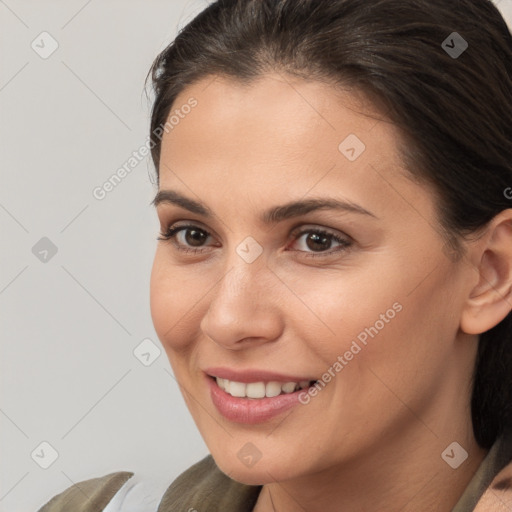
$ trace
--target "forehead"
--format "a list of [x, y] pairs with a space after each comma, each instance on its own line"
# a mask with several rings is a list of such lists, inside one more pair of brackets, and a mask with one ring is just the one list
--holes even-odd
[[[336, 192], [355, 201], [374, 205], [373, 211], [395, 208], [409, 210], [423, 188], [411, 182], [398, 154], [397, 144], [401, 141], [399, 130], [361, 93], [336, 88], [332, 85], [317, 81], [307, 81], [286, 75], [270, 74], [246, 85], [225, 77], [209, 76], [185, 88], [175, 100], [171, 113], [179, 121], [163, 136], [160, 169], [160, 188], [178, 188], [186, 192], [187, 185], [194, 193], [204, 198], [213, 192], [232, 191], [239, 185], [240, 189], [259, 191], [265, 197], [280, 194], [293, 199], [311, 193]], [[193, 101], [194, 108], [182, 108]]]
[[[361, 92], [341, 90], [329, 84], [313, 80], [308, 81], [287, 75], [267, 74], [247, 84], [226, 77], [209, 76], [185, 88], [176, 98], [169, 116], [172, 121], [171, 129], [163, 135], [162, 154], [166, 162], [196, 156], [210, 157], [209, 151], [213, 151], [217, 160], [223, 155], [227, 158], [243, 153], [244, 157], [269, 161], [284, 161], [295, 157], [302, 161], [304, 157], [321, 159], [323, 154], [341, 157], [339, 144], [348, 138], [358, 143], [357, 151], [365, 150], [364, 160], [378, 152], [380, 161], [385, 156], [396, 157], [396, 143], [399, 136], [397, 131]], [[191, 102], [195, 104], [194, 108], [188, 107]]]
[[[225, 130], [242, 125], [246, 130], [249, 126], [253, 129], [265, 128], [264, 133], [271, 133], [273, 127], [284, 129], [286, 134], [311, 136], [314, 129], [319, 134], [328, 129], [341, 135], [347, 128], [364, 131], [371, 129], [379, 121], [387, 121], [374, 104], [360, 91], [346, 89], [315, 80], [307, 80], [283, 74], [265, 74], [246, 84], [231, 78], [219, 76], [208, 76], [185, 88], [176, 98], [172, 110], [179, 110], [193, 98], [199, 103], [190, 117], [198, 118], [198, 112], [203, 116], [202, 123], [205, 129], [200, 131], [203, 137], [208, 137], [208, 128], [214, 125]], [[220, 132], [216, 131], [210, 135], [219, 136]], [[200, 128], [194, 125], [194, 130]], [[397, 136], [396, 132], [390, 135]]]

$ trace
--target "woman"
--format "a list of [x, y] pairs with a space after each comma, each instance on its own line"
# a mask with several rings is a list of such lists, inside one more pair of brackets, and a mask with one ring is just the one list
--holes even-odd
[[[154, 201], [161, 227], [151, 279], [151, 310], [153, 322], [189, 409], [211, 454], [184, 472], [159, 499], [158, 511], [454, 511], [511, 510], [512, 494], [512, 36], [499, 12], [488, 0], [461, 0], [455, 5], [444, 0], [218, 0], [197, 16], [157, 58], [151, 70], [155, 94], [151, 125], [152, 154], [159, 182]], [[68, 488], [40, 511], [75, 510], [138, 510], [130, 472], [118, 472]]]

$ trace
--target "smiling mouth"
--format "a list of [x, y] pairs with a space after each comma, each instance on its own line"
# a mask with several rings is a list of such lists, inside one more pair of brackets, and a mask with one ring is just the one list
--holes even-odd
[[305, 390], [317, 383], [317, 380], [293, 382], [263, 381], [246, 383], [234, 381], [213, 376], [208, 376], [217, 383], [218, 387], [233, 397], [254, 399], [271, 398], [286, 394], [290, 394], [301, 390]]

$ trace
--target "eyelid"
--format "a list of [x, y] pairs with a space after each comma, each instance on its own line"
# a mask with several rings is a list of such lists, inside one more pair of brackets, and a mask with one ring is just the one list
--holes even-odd
[[290, 236], [294, 236], [302, 234], [306, 232], [310, 232], [312, 231], [325, 233], [333, 236], [346, 239], [352, 241], [352, 238], [347, 234], [337, 229], [332, 228], [325, 226], [317, 224], [310, 224], [298, 223], [294, 228], [293, 226], [290, 232]]
[[161, 221], [161, 234], [169, 231], [173, 229], [187, 228], [197, 228], [201, 230], [206, 232], [207, 234], [218, 238], [215, 231], [205, 226], [200, 220], [194, 219], [187, 219], [173, 220], [173, 218], [166, 220], [163, 217]]

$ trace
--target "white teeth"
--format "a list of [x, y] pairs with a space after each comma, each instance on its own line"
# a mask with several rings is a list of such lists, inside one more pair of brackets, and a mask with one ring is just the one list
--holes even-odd
[[[295, 391], [296, 386], [297, 386], [295, 382], [289, 382], [282, 385], [282, 389], [284, 393], [290, 393]], [[309, 385], [309, 380], [308, 383]]]
[[232, 381], [230, 382], [229, 383], [229, 392], [232, 396], [237, 397], [245, 397], [246, 395], [246, 384]]
[[266, 383], [266, 393], [265, 393], [267, 397], [273, 397], [277, 396], [282, 393], [280, 392], [282, 391], [281, 384], [278, 382], [271, 382], [273, 381]]
[[261, 382], [256, 382], [258, 383], [250, 383], [246, 384], [246, 388], [244, 396], [247, 396], [251, 398], [262, 398], [266, 396], [266, 388], [265, 383]]
[[284, 393], [291, 393], [297, 390], [309, 387], [310, 381], [291, 382], [283, 383], [274, 381], [264, 382], [242, 383], [216, 377], [216, 382], [221, 389], [235, 397], [246, 397], [255, 399], [267, 397], [274, 397]]

